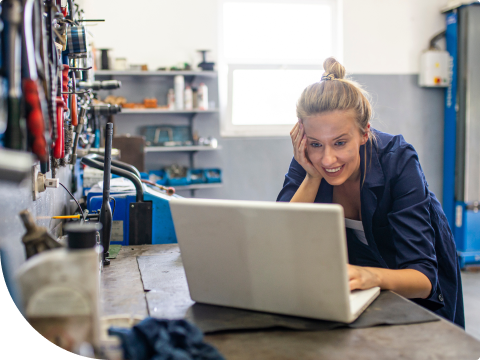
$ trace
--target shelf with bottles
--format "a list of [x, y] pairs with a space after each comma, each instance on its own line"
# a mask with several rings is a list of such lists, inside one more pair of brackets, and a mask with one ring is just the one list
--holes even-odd
[[152, 152], [185, 152], [192, 151], [190, 152], [203, 151], [209, 151], [220, 150], [221, 146], [194, 145], [193, 145], [191, 146], [146, 146], [144, 149], [145, 153]]
[[208, 183], [206, 184], [198, 184], [183, 186], [176, 186], [174, 187], [176, 191], [189, 190], [196, 190], [207, 189], [223, 187], [221, 186], [224, 184], [220, 183]]
[[95, 70], [95, 76], [157, 76], [174, 76], [179, 75], [188, 76], [195, 76], [210, 77], [214, 78], [218, 76], [218, 73], [215, 71], [170, 71], [166, 70], [160, 71], [152, 71], [130, 70]]
[[165, 108], [142, 108], [134, 109], [122, 108], [121, 112], [116, 115], [140, 114], [189, 114], [212, 113], [217, 113], [220, 111], [217, 109], [213, 109], [201, 110], [197, 109], [187, 110], [172, 110]]

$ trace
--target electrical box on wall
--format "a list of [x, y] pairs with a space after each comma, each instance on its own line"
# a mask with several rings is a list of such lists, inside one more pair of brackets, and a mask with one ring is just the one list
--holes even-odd
[[428, 50], [421, 54], [420, 67], [419, 86], [428, 87], [448, 87], [450, 84], [450, 76], [449, 67], [450, 57], [448, 51], [432, 50]]

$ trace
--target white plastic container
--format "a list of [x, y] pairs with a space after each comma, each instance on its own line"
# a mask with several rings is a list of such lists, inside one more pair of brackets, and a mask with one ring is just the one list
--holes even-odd
[[197, 102], [198, 100], [198, 109], [201, 110], [208, 110], [208, 90], [207, 86], [203, 83], [201, 83], [198, 89]]
[[167, 99], [168, 109], [171, 110], [175, 110], [175, 94], [174, 89], [170, 88], [168, 92]]
[[193, 108], [193, 92], [190, 86], [188, 85], [187, 85], [184, 92], [184, 100], [185, 110], [192, 110]]
[[[84, 225], [90, 233], [88, 239], [80, 232], [76, 238], [86, 242], [74, 248], [71, 241], [71, 233], [69, 233], [68, 248], [60, 248], [42, 252], [32, 257], [22, 265], [17, 274], [17, 282], [22, 295], [23, 306], [27, 320], [36, 330], [50, 341], [67, 350], [77, 352], [81, 345], [85, 342], [98, 349], [99, 344], [99, 302], [100, 280], [99, 255], [103, 253], [103, 248], [97, 245], [97, 237], [95, 224]], [[69, 229], [81, 226], [74, 223]]]
[[178, 110], [183, 110], [184, 108], [184, 93], [185, 85], [184, 76], [182, 75], [178, 75], [174, 77], [174, 81], [175, 101], [175, 109]]

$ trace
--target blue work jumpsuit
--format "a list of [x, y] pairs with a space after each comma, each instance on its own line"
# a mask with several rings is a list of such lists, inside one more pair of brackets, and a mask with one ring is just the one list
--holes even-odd
[[[348, 255], [350, 264], [362, 266], [371, 266], [390, 269], [415, 269], [425, 274], [432, 284], [431, 294], [425, 299], [412, 299], [417, 303], [464, 328], [463, 297], [459, 265], [453, 236], [442, 208], [434, 194], [429, 189], [415, 149], [400, 135], [395, 136], [372, 129], [378, 140], [368, 142], [360, 147], [361, 191], [361, 207], [362, 221], [368, 245], [361, 243], [356, 237], [351, 229], [347, 229]], [[276, 201], [290, 201], [306, 176], [306, 172], [294, 158], [285, 177], [284, 185]], [[333, 193], [333, 186], [322, 180], [314, 203], [332, 203]]]

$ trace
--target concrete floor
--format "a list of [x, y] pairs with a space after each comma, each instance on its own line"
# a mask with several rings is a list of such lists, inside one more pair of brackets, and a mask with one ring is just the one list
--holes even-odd
[[480, 271], [462, 271], [462, 280], [465, 310], [466, 332], [471, 335], [480, 340]]

